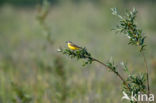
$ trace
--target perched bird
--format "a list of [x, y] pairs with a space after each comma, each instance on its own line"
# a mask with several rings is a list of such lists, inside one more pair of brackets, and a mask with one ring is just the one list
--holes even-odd
[[66, 41], [68, 48], [72, 50], [78, 50], [82, 48], [80, 47], [79, 46], [75, 44], [70, 41]]

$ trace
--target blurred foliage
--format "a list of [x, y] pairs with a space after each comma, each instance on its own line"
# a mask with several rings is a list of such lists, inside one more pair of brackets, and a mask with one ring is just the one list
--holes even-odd
[[48, 15], [50, 7], [50, 2], [49, 4], [48, 0], [43, 0], [42, 6], [41, 4], [37, 9], [38, 9], [38, 16], [37, 14], [36, 18], [40, 24], [43, 29], [44, 33], [45, 31], [44, 35], [46, 40], [52, 45], [54, 42], [52, 39], [52, 34], [50, 30], [50, 29], [46, 23], [46, 19]]
[[[48, 72], [52, 72], [52, 76], [53, 74], [57, 79], [53, 85], [55, 90], [54, 89], [55, 94], [54, 92], [52, 99], [53, 97], [53, 101], [60, 103], [61, 103], [65, 102], [68, 96], [67, 89], [67, 80], [66, 76], [65, 65], [62, 57], [60, 56], [59, 56], [53, 52], [52, 52], [54, 59], [55, 60], [51, 61], [54, 65], [52, 66], [48, 66], [49, 70], [52, 70]], [[38, 8], [38, 13], [37, 18], [36, 18], [40, 25], [43, 28], [45, 39], [50, 45], [52, 49], [53, 48], [54, 42], [53, 38], [52, 40], [53, 35], [51, 31], [46, 22], [46, 20], [48, 16], [50, 8], [50, 2], [47, 1], [49, 0], [43, 0], [42, 6], [41, 4]], [[46, 50], [47, 46], [45, 43], [46, 48], [43, 49]], [[41, 64], [45, 65], [44, 63]], [[50, 50], [53, 51], [55, 50]]]
[[[105, 62], [103, 59], [107, 60], [112, 56], [117, 61], [124, 61], [128, 62], [127, 68], [129, 68], [130, 73], [143, 72], [142, 58], [137, 54], [133, 47], [127, 46], [126, 41], [121, 38], [115, 37], [120, 35], [113, 35], [110, 29], [117, 20], [111, 15], [110, 8], [118, 6], [121, 9], [125, 9], [125, 7], [132, 7], [133, 5], [127, 2], [123, 5], [122, 0], [111, 1], [109, 0], [98, 0], [93, 2], [82, 0], [76, 1], [75, 3], [64, 0], [60, 0], [60, 5], [49, 5], [48, 9], [41, 9], [46, 7], [44, 7], [33, 4], [33, 8], [29, 7], [27, 3], [21, 3], [21, 0], [19, 2], [20, 7], [12, 5], [4, 5], [6, 0], [1, 0], [0, 15], [0, 103], [11, 103], [13, 99], [17, 102], [20, 96], [20, 100], [27, 100], [33, 103], [105, 103], [120, 103], [121, 101], [122, 93], [118, 91], [121, 89], [119, 80], [118, 82], [115, 76], [102, 69], [101, 65], [94, 63], [96, 65], [89, 65], [82, 67], [80, 63], [73, 59], [71, 60], [58, 55], [56, 50], [59, 46], [64, 47], [62, 44], [66, 39], [86, 45], [87, 49], [92, 55]], [[139, 24], [143, 25], [144, 32], [148, 32], [148, 38], [147, 38], [149, 53], [151, 53], [148, 59], [150, 64], [152, 61], [151, 78], [151, 84], [152, 92], [156, 93], [155, 60], [156, 62], [155, 47], [155, 20], [155, 4], [144, 4], [140, 1], [139, 4], [133, 4], [139, 12], [139, 18], [136, 18]], [[36, 17], [43, 18], [44, 23], [48, 28], [48, 32], [39, 21], [36, 21]], [[51, 39], [55, 41], [52, 45], [46, 36], [47, 32], [51, 35]], [[12, 84], [12, 80], [15, 85], [19, 90], [15, 90]], [[112, 63], [112, 66], [118, 67], [119, 66]], [[39, 0], [37, 4], [41, 4]], [[123, 76], [125, 75], [121, 72]]]
[[60, 96], [59, 95], [57, 99], [60, 100], [61, 103], [65, 102], [68, 96], [68, 95], [67, 91], [68, 93], [67, 83], [66, 72], [64, 67], [64, 63], [61, 57], [57, 56], [55, 60], [54, 59], [55, 72], [54, 72], [56, 75], [59, 81], [57, 81], [56, 86], [55, 84], [57, 91], [58, 94], [59, 92]]
[[[0, 3], [0, 5], [7, 3], [9, 4], [23, 6], [32, 6], [36, 4], [42, 4], [42, 0], [1, 0]], [[75, 3], [75, 4], [85, 2], [90, 2], [94, 3], [98, 4], [96, 3], [101, 4], [99, 3], [104, 2], [104, 0], [66, 0], [67, 3], [69, 1]], [[118, 1], [126, 3], [129, 2], [134, 2], [138, 3], [143, 2], [155, 2], [155, 0], [120, 0]], [[51, 4], [55, 5], [61, 3], [62, 2], [66, 2], [64, 0], [48, 0]], [[107, 3], [107, 0], [106, 1]]]
[[13, 96], [14, 96], [12, 100], [12, 103], [32, 103], [32, 97], [28, 92], [27, 94], [27, 90], [24, 89], [23, 86], [20, 86], [12, 82], [11, 87], [12, 85], [12, 91], [14, 92]]

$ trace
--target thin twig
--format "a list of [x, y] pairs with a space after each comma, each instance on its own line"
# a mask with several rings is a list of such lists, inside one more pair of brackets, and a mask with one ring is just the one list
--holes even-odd
[[[117, 72], [115, 72], [113, 71], [120, 79], [127, 87], [129, 89], [130, 91], [130, 89], [128, 85], [128, 84], [121, 75]], [[95, 61], [101, 64], [105, 67], [112, 71], [111, 69], [112, 68], [110, 68], [104, 63], [94, 58], [93, 59], [92, 57], [93, 61]]]
[[149, 97], [150, 92], [149, 79], [149, 69], [147, 63], [146, 56], [145, 58], [144, 51], [142, 54], [144, 59], [144, 63], [146, 67], [146, 72], [147, 80], [147, 84], [148, 96]]

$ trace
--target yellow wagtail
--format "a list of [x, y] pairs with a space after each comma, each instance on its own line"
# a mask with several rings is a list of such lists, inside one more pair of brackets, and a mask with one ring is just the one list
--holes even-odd
[[66, 41], [68, 48], [72, 50], [78, 50], [82, 48], [80, 47], [79, 46], [75, 44], [70, 41]]

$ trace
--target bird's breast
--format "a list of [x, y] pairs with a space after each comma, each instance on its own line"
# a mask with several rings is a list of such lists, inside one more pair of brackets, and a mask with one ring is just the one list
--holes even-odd
[[72, 44], [68, 43], [68, 48], [72, 50], [75, 50], [80, 49], [76, 47], [71, 45]]

